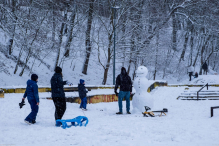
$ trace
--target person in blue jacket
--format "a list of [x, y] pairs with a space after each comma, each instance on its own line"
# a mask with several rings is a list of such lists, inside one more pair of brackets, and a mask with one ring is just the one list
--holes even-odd
[[86, 93], [88, 92], [85, 87], [85, 81], [82, 79], [80, 79], [80, 84], [78, 84], [78, 88], [79, 96], [81, 100], [80, 109], [81, 107], [81, 109], [86, 111], [87, 109], [86, 110], [87, 100]]
[[36, 74], [32, 74], [31, 76], [31, 80], [28, 80], [27, 83], [26, 91], [25, 92], [22, 100], [24, 101], [27, 96], [27, 98], [29, 103], [31, 107], [31, 113], [26, 117], [24, 121], [28, 124], [32, 124], [36, 123], [36, 118], [39, 108], [39, 103], [38, 86], [37, 84], [38, 80], [38, 76]]

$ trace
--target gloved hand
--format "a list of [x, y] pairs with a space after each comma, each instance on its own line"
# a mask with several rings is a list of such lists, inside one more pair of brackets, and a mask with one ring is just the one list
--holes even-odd
[[116, 90], [115, 92], [116, 96], [118, 96], [118, 92]]
[[21, 103], [19, 103], [20, 109], [25, 105], [25, 102], [23, 98]]
[[66, 84], [70, 86], [74, 85], [73, 84], [67, 81], [66, 80]]

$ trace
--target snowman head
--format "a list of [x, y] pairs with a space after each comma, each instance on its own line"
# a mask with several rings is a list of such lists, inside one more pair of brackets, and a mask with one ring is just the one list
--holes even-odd
[[148, 69], [144, 66], [139, 66], [136, 72], [137, 77], [146, 77], [148, 73]]

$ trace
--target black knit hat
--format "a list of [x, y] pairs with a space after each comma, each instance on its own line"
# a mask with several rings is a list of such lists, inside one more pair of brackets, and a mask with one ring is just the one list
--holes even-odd
[[126, 72], [126, 70], [123, 66], [121, 69], [121, 73], [123, 70]]
[[55, 72], [58, 73], [62, 73], [62, 69], [58, 66], [55, 68]]
[[31, 80], [36, 81], [38, 78], [39, 77], [35, 74], [32, 74], [31, 76]]
[[127, 73], [125, 68], [123, 66], [121, 69], [121, 73], [124, 74], [126, 74]]

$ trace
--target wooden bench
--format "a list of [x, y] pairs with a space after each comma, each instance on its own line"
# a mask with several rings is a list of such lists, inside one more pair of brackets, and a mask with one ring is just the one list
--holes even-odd
[[211, 117], [213, 117], [213, 109], [219, 108], [219, 106], [215, 106], [217, 107], [211, 107]]

